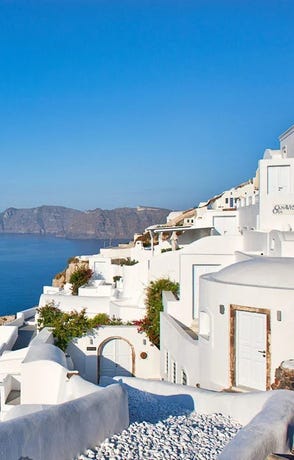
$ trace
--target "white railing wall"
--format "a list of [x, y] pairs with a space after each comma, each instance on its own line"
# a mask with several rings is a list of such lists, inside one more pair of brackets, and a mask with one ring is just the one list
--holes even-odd
[[112, 385], [109, 387], [86, 396], [61, 404], [55, 405], [37, 412], [1, 422], [0, 427], [0, 458], [7, 460], [14, 460], [22, 458], [28, 458], [42, 460], [67, 460], [71, 458], [75, 458], [86, 449], [98, 445], [106, 438], [127, 428], [129, 421], [127, 392], [119, 385]]

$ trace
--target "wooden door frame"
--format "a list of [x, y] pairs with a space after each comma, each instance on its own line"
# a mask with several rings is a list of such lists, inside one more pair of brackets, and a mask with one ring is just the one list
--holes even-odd
[[230, 307], [230, 377], [229, 375], [230, 386], [232, 387], [236, 386], [236, 311], [243, 311], [251, 313], [260, 313], [266, 315], [266, 391], [271, 389], [270, 381], [271, 373], [271, 353], [270, 349], [271, 341], [271, 333], [270, 310], [268, 309], [251, 307], [231, 304]]
[[101, 360], [101, 356], [103, 348], [106, 344], [107, 343], [112, 340], [119, 339], [123, 340], [129, 344], [131, 348], [132, 358], [132, 376], [135, 376], [135, 350], [133, 344], [127, 339], [123, 337], [119, 336], [111, 336], [102, 341], [99, 345], [97, 353], [97, 382], [99, 385], [100, 374]]

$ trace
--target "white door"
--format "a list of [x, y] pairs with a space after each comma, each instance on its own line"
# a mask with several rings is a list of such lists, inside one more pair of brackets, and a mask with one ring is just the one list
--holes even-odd
[[113, 377], [117, 375], [124, 376], [132, 376], [132, 349], [128, 342], [122, 339], [115, 338], [108, 341], [103, 347], [100, 357], [100, 377], [103, 376]]
[[286, 193], [290, 192], [290, 165], [286, 165], [282, 166], [268, 166], [268, 193], [272, 193], [279, 192]]
[[243, 386], [260, 390], [266, 390], [266, 314], [254, 313], [243, 311], [236, 311], [236, 335], [235, 339], [236, 351], [236, 386]]

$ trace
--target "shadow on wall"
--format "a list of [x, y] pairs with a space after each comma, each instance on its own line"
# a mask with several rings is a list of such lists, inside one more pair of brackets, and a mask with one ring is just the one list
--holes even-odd
[[161, 395], [145, 392], [131, 387], [126, 384], [122, 384], [127, 391], [129, 396], [129, 411], [130, 423], [139, 422], [139, 423], [145, 421], [151, 423], [157, 423], [163, 419], [163, 408], [165, 408], [164, 418], [168, 418], [170, 416], [177, 416], [186, 415], [194, 411], [195, 409], [193, 398], [189, 395], [184, 394], [166, 395]]
[[104, 377], [109, 377], [111, 378], [115, 376], [132, 377], [133, 375], [131, 371], [131, 369], [128, 369], [122, 365], [102, 355], [98, 356], [98, 372], [99, 380], [100, 380]]
[[[130, 363], [130, 368], [128, 369], [121, 364], [116, 362], [111, 359], [101, 355], [99, 357], [96, 352], [90, 355], [88, 355], [72, 342], [68, 345], [67, 351], [71, 357], [74, 365], [74, 369], [76, 369], [82, 377], [91, 382], [97, 384], [101, 378], [106, 377], [112, 378], [112, 377], [116, 376], [133, 377], [132, 370], [133, 365]], [[118, 382], [113, 381], [114, 384]]]
[[[195, 406], [193, 398], [189, 395], [185, 394], [163, 395], [156, 394], [140, 390], [129, 385], [128, 385], [118, 378], [114, 380], [108, 377], [101, 377], [101, 386], [107, 386], [114, 383], [119, 383], [126, 389], [128, 394], [130, 423], [145, 421], [151, 423], [156, 423], [162, 420], [162, 414], [163, 406], [165, 409], [165, 418], [172, 416], [177, 416], [189, 414], [195, 410]], [[158, 410], [160, 406], [160, 411]]]
[[13, 346], [12, 350], [16, 350], [27, 347], [30, 343], [35, 333], [35, 330], [33, 329], [19, 329], [18, 334], [17, 340]]
[[[67, 352], [70, 356], [73, 362], [74, 369], [77, 370], [82, 377], [87, 378], [86, 375], [86, 365], [85, 367], [86, 360], [86, 356], [84, 352], [77, 346], [75, 345], [75, 341], [73, 340], [74, 341], [70, 342], [67, 348]], [[97, 383], [96, 380], [91, 383]]]

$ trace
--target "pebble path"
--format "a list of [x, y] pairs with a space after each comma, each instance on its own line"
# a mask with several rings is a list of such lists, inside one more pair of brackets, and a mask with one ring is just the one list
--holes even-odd
[[128, 428], [106, 440], [94, 449], [88, 449], [85, 453], [78, 456], [76, 460], [86, 460], [90, 459], [105, 460], [215, 460], [225, 446], [236, 434], [241, 427], [229, 417], [219, 414], [202, 415], [188, 411], [179, 405], [171, 402], [168, 398], [164, 398], [137, 390], [126, 386], [129, 398], [130, 424]]

